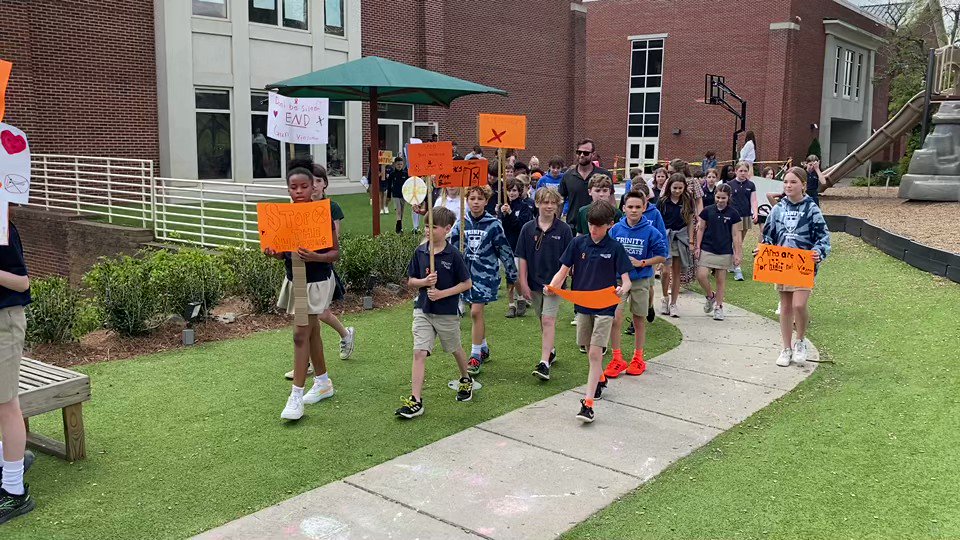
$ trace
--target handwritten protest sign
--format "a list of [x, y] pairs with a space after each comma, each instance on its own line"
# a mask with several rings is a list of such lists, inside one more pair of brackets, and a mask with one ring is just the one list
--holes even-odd
[[811, 288], [814, 286], [815, 266], [812, 256], [812, 251], [779, 246], [760, 244], [754, 262], [753, 277], [754, 281], [799, 287]]
[[257, 210], [261, 249], [270, 248], [277, 252], [296, 252], [300, 247], [313, 251], [333, 247], [333, 234], [330, 199], [307, 203], [258, 203]]
[[378, 153], [378, 163], [381, 165], [391, 165], [394, 160], [394, 156], [392, 151], [388, 150], [380, 150]]
[[548, 290], [554, 294], [576, 305], [591, 309], [603, 309], [618, 305], [621, 300], [614, 287], [592, 291], [576, 291], [560, 289], [554, 287], [548, 286]]
[[413, 176], [419, 176], [438, 175], [450, 170], [453, 152], [451, 142], [437, 142], [431, 143], [409, 144], [407, 148], [408, 173]]
[[12, 70], [12, 63], [8, 61], [0, 60], [0, 121], [3, 120], [5, 113], [5, 94], [6, 90]]
[[328, 144], [328, 130], [329, 100], [325, 98], [290, 98], [271, 92], [268, 96], [269, 104], [267, 134], [271, 138], [285, 142], [300, 144]]
[[484, 159], [482, 160], [455, 160], [451, 162], [451, 168], [446, 172], [439, 174], [436, 179], [435, 186], [438, 188], [448, 188], [477, 186], [486, 184], [488, 168], [488, 161]]
[[26, 134], [18, 128], [4, 123], [0, 123], [0, 200], [11, 203], [24, 204], [28, 203], [30, 184], [30, 149]]
[[509, 115], [480, 113], [478, 121], [479, 142], [481, 146], [500, 148], [525, 149], [526, 139], [526, 115]]

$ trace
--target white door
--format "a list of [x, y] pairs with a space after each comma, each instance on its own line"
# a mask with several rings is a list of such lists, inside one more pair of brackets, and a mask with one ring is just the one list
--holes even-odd
[[658, 156], [658, 148], [659, 144], [657, 138], [628, 138], [627, 142], [626, 178], [633, 169], [639, 169], [646, 173], [651, 173], [656, 167]]

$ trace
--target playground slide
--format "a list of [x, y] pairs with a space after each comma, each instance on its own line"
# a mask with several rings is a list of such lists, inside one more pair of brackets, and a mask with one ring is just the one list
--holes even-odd
[[856, 149], [842, 160], [825, 171], [827, 184], [821, 191], [831, 187], [847, 175], [862, 165], [872, 157], [912, 129], [921, 121], [924, 107], [924, 92], [922, 91], [908, 101], [904, 107], [892, 118]]

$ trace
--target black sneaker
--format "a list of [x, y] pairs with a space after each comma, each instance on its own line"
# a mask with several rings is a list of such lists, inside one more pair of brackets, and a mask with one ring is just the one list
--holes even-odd
[[606, 355], [607, 353], [607, 349], [608, 351], [607, 347], [603, 347], [602, 351], [602, 355]]
[[587, 350], [585, 346], [580, 346], [579, 349], [580, 353], [585, 354], [587, 353]]
[[631, 321], [625, 332], [626, 335], [634, 335], [635, 333], [635, 328], [633, 323], [632, 320]]
[[548, 360], [548, 365], [550, 366], [557, 361], [556, 349], [552, 347]]
[[[30, 469], [36, 458], [35, 454], [29, 450], [25, 450], [24, 457], [24, 465], [23, 463], [24, 470], [24, 474]], [[2, 460], [0, 460], [0, 471], [1, 473], [3, 468], [2, 465]]]
[[517, 301], [516, 317], [524, 317], [528, 306], [528, 304], [525, 299], [521, 299]]
[[457, 401], [469, 401], [472, 399], [473, 387], [473, 380], [469, 377], [464, 377], [459, 380], [458, 392], [456, 397]]
[[607, 381], [599, 381], [596, 388], [594, 399], [597, 400], [602, 400], [602, 394], [603, 390], [607, 387]]
[[585, 423], [592, 423], [594, 420], [594, 412], [592, 407], [588, 407], [583, 399], [581, 399], [581, 405], [580, 412], [576, 416], [577, 419]]
[[654, 322], [656, 318], [656, 313], [654, 308], [652, 305], [648, 307], [648, 311], [646, 317], [647, 322]]
[[395, 415], [399, 416], [405, 419], [410, 419], [422, 415], [424, 407], [422, 401], [416, 401], [413, 395], [408, 398], [403, 398], [403, 406], [395, 411]]
[[532, 374], [537, 377], [545, 381], [550, 380], [550, 367], [543, 362], [539, 362]]
[[0, 488], [0, 525], [18, 516], [26, 514], [35, 509], [35, 502], [29, 494], [29, 486], [25, 485], [25, 490], [23, 495], [13, 495]]
[[486, 346], [485, 346], [481, 348], [480, 360], [482, 364], [487, 362], [490, 361], [490, 348]]
[[505, 315], [506, 318], [515, 318], [517, 315], [517, 307], [514, 305], [510, 305]]

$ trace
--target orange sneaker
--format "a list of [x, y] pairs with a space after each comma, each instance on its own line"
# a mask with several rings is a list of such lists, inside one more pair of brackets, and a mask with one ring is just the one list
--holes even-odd
[[626, 370], [626, 374], [633, 376], [638, 376], [642, 374], [646, 369], [646, 365], [643, 359], [642, 351], [635, 352], [631, 362], [629, 366]]
[[621, 351], [614, 351], [613, 358], [605, 369], [603, 374], [607, 377], [612, 378], [616, 378], [629, 366], [624, 360]]

